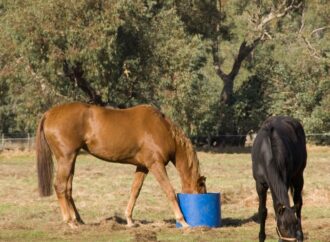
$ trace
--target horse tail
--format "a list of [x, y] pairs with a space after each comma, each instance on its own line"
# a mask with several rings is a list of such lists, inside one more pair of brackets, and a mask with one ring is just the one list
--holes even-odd
[[46, 139], [44, 131], [44, 127], [45, 115], [43, 115], [42, 119], [41, 119], [37, 129], [36, 138], [36, 148], [37, 166], [38, 182], [39, 192], [40, 196], [50, 196], [52, 193], [53, 171], [54, 164], [53, 166], [53, 164], [52, 153]]

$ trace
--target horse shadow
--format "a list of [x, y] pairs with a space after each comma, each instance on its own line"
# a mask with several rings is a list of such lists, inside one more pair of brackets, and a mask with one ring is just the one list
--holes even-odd
[[258, 217], [258, 213], [256, 213], [251, 216], [250, 217], [241, 219], [237, 218], [233, 218], [229, 217], [225, 218], [222, 219], [222, 227], [239, 227], [245, 224], [252, 222], [259, 223]]
[[[108, 217], [98, 222], [90, 223], [88, 223], [88, 225], [95, 226], [99, 226], [106, 223], [115, 223], [122, 226], [126, 226], [127, 225], [127, 221], [126, 218], [124, 218], [118, 215], [113, 215], [115, 216]], [[145, 225], [154, 223], [153, 221], [145, 220], [134, 220], [135, 226], [136, 227], [140, 225]]]
[[[230, 217], [224, 218], [221, 219], [221, 227], [239, 227], [251, 222], [259, 223], [258, 220], [258, 213], [256, 213], [251, 216], [247, 218], [239, 219], [241, 218], [234, 218]], [[99, 226], [105, 223], [109, 223], [113, 222], [117, 224], [122, 226], [126, 226], [128, 224], [127, 223], [126, 219], [118, 215], [113, 215], [115, 216], [112, 216], [102, 220], [103, 221], [93, 223], [89, 223], [89, 225], [94, 226]], [[141, 225], [149, 225], [155, 223], [154, 221], [148, 220], [134, 220], [135, 224], [135, 228]], [[176, 224], [176, 220], [174, 219], [164, 219], [163, 221], [166, 225], [175, 226]]]
[[[256, 213], [251, 216], [247, 218], [239, 219], [241, 218], [230, 218], [232, 217], [222, 218], [221, 221], [221, 227], [239, 227], [251, 222], [259, 223], [258, 214], [259, 213]], [[166, 219], [168, 220], [163, 220], [166, 224], [173, 225], [177, 224], [175, 219]]]

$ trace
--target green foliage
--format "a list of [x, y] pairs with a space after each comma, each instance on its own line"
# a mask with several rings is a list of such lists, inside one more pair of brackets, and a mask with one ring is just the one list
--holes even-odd
[[[329, 72], [330, 38], [329, 19], [330, 11], [325, 0], [303, 1], [304, 8], [294, 9], [282, 18], [275, 19], [267, 26], [268, 40], [260, 43], [242, 64], [235, 80], [233, 105], [228, 106], [220, 104], [220, 94], [224, 84], [215, 71], [212, 60], [212, 40], [218, 39], [220, 46], [218, 55], [224, 72], [229, 74], [243, 39], [251, 43], [259, 33], [252, 20], [268, 14], [273, 7], [278, 7], [282, 1], [198, 1], [188, 0], [180, 1], [76, 0], [43, 0], [15, 1], [1, 0], [0, 8], [0, 132], [34, 132], [37, 120], [45, 110], [58, 103], [76, 100], [120, 107], [127, 107], [142, 103], [151, 103], [161, 109], [183, 127], [189, 135], [245, 134], [257, 130], [262, 121], [269, 115], [285, 114], [298, 118], [303, 122], [307, 133], [325, 133], [330, 131], [329, 123], [330, 87]], [[330, 143], [329, 139], [322, 137], [313, 140], [320, 143]]]
[[[8, 10], [2, 15], [4, 34], [0, 42], [3, 60], [0, 80], [9, 84], [7, 93], [12, 100], [8, 104], [15, 119], [11, 121], [12, 130], [20, 130], [33, 131], [37, 121], [36, 117], [56, 103], [76, 100], [83, 101], [96, 101], [120, 107], [127, 107], [141, 103], [151, 103], [166, 110], [168, 114], [172, 114], [180, 124], [194, 123], [193, 117], [202, 112], [198, 108], [189, 110], [190, 103], [197, 98], [202, 89], [197, 83], [208, 84], [200, 70], [207, 61], [206, 52], [201, 39], [197, 36], [189, 36], [184, 30], [182, 23], [169, 3], [157, 4], [152, 1], [148, 3], [141, 1], [52, 1], [35, 1], [13, 4], [5, 3], [3, 8]], [[187, 106], [186, 111], [179, 110], [181, 106]], [[169, 105], [174, 105], [169, 111], [165, 108]], [[167, 95], [172, 95], [171, 100], [166, 100]], [[195, 95], [188, 96], [187, 92]], [[34, 101], [31, 97], [37, 97]]]

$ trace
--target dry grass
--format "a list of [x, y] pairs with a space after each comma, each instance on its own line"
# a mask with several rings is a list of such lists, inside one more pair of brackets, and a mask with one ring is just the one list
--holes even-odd
[[[80, 155], [77, 162], [73, 194], [78, 208], [86, 224], [77, 230], [71, 230], [62, 223], [58, 204], [55, 195], [45, 198], [38, 198], [34, 153], [10, 152], [0, 154], [0, 241], [151, 241], [257, 241], [259, 225], [255, 221], [258, 202], [251, 170], [250, 153], [229, 151], [229, 153], [198, 153], [203, 174], [207, 176], [208, 192], [221, 192], [223, 227], [215, 229], [197, 228], [184, 230], [175, 228], [174, 217], [170, 206], [164, 194], [153, 177], [149, 175], [146, 180], [134, 212], [134, 217], [137, 221], [138, 227], [129, 229], [125, 227], [124, 213], [135, 168], [131, 166], [104, 162], [87, 155]], [[309, 147], [308, 165], [305, 174], [304, 204], [303, 211], [303, 227], [308, 241], [329, 241], [330, 235], [330, 147]], [[269, 214], [266, 227], [267, 241], [277, 241], [271, 197], [268, 201]], [[180, 185], [179, 178], [174, 167], [169, 164], [168, 173], [176, 191], [180, 191]]]

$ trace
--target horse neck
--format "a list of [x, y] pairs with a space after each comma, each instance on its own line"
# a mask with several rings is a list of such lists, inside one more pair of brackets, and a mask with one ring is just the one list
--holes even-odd
[[287, 155], [288, 157], [287, 151], [279, 134], [275, 130], [271, 137], [272, 147], [271, 145], [272, 159], [271, 164], [268, 168], [268, 174], [270, 181], [270, 186], [272, 190], [272, 196], [276, 196], [278, 202], [283, 205], [290, 207], [288, 192], [288, 185], [287, 187], [288, 181], [287, 174], [288, 170], [287, 163]]
[[184, 133], [183, 130], [173, 123], [170, 119], [166, 119], [169, 125], [171, 134], [175, 144], [175, 161], [173, 162], [181, 178], [182, 190], [183, 193], [198, 193], [197, 186], [198, 180], [200, 175], [199, 172], [199, 162], [195, 151], [191, 142]]
[[[286, 206], [286, 207], [290, 207], [290, 203], [288, 193], [288, 189], [282, 180], [276, 180], [280, 182], [277, 183], [271, 182], [270, 186], [274, 203], [274, 206], [276, 206], [280, 204]], [[277, 205], [276, 203], [275, 201], [277, 201]]]
[[175, 160], [175, 164], [176, 168], [178, 171], [181, 179], [182, 187], [182, 192], [187, 193], [197, 193], [197, 182], [200, 175], [199, 172], [199, 164], [196, 153], [194, 150], [190, 141], [186, 139], [185, 141], [178, 144], [177, 145]]

